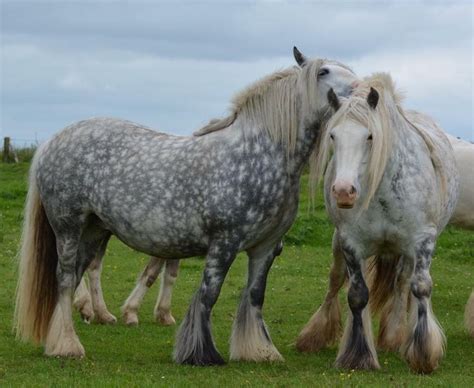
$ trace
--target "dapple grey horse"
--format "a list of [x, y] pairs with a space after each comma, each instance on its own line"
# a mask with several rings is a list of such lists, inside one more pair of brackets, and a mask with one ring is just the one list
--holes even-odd
[[234, 98], [231, 114], [222, 120], [213, 121], [201, 131], [202, 136], [182, 137], [160, 134], [140, 125], [118, 119], [94, 119], [82, 121], [67, 127], [39, 148], [32, 163], [21, 250], [14, 325], [19, 338], [44, 343], [46, 355], [83, 357], [84, 349], [75, 332], [72, 319], [72, 296], [90, 262], [103, 255], [109, 238], [113, 234], [134, 249], [164, 259], [177, 259], [206, 254], [206, 261], [201, 284], [193, 299], [177, 335], [174, 358], [178, 364], [209, 365], [225, 363], [215, 347], [211, 332], [210, 316], [229, 268], [238, 252], [246, 251], [249, 257], [248, 283], [241, 297], [232, 333], [230, 355], [232, 359], [261, 361], [283, 359], [271, 340], [262, 316], [262, 309], [267, 276], [274, 259], [282, 250], [281, 239], [295, 219], [298, 204], [300, 176], [319, 138], [320, 130], [330, 114], [327, 93], [332, 88], [341, 96], [348, 95], [356, 78], [352, 71], [342, 64], [328, 60], [307, 60], [295, 47], [294, 52], [298, 66], [274, 73], [251, 85]]

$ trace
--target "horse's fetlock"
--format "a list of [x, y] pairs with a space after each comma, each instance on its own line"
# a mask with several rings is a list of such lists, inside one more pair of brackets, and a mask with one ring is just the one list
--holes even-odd
[[413, 294], [417, 299], [426, 298], [430, 296], [432, 291], [432, 281], [430, 276], [429, 275], [427, 276], [423, 276], [417, 277], [417, 279], [411, 283], [411, 289]]

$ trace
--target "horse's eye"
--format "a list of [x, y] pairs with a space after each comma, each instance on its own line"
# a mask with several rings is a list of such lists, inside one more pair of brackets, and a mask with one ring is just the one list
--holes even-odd
[[332, 134], [330, 134], [330, 139], [333, 140], [334, 140], [334, 135]]
[[329, 74], [330, 70], [329, 72], [329, 69], [325, 68], [321, 68], [323, 69], [320, 69], [318, 73], [318, 77], [324, 76], [328, 74]]
[[373, 136], [372, 138], [372, 134], [370, 134], [367, 139], [368, 140], [372, 140]]

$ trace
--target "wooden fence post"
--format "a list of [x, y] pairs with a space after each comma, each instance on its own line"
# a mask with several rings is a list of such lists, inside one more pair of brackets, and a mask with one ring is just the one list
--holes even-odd
[[11, 145], [11, 141], [10, 137], [6, 137], [4, 138], [3, 149], [3, 162], [6, 163], [17, 162], [15, 154], [12, 149]]
[[10, 139], [9, 137], [5, 137], [4, 139], [3, 148], [3, 161], [4, 163], [8, 163], [9, 161], [10, 143]]

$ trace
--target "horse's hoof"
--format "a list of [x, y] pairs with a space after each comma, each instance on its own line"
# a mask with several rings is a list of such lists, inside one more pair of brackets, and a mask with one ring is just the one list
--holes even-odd
[[93, 318], [86, 316], [85, 316], [81, 314], [81, 318], [84, 323], [90, 325], [91, 323], [91, 319]]
[[137, 314], [128, 312], [127, 312], [123, 314], [123, 320], [126, 326], [137, 326], [139, 322]]
[[284, 362], [284, 358], [273, 345], [272, 345], [265, 348], [257, 349], [251, 354], [250, 353], [244, 354], [231, 354], [231, 360], [236, 361], [262, 362]]
[[82, 359], [85, 355], [85, 351], [82, 345], [77, 338], [71, 338], [61, 339], [60, 342], [55, 345], [53, 349], [45, 349], [45, 353], [47, 356], [63, 358], [75, 358]]
[[175, 353], [174, 358], [175, 362], [179, 364], [187, 365], [202, 366], [216, 366], [223, 365], [226, 363], [220, 354], [214, 346], [207, 347], [201, 348], [197, 350], [193, 350], [191, 353], [187, 353], [183, 355], [179, 355]]
[[313, 352], [317, 352], [335, 343], [342, 331], [341, 320], [341, 315], [339, 302], [336, 300], [331, 303], [326, 303], [321, 306], [311, 318], [302, 330], [299, 335], [296, 342], [296, 349], [300, 352], [305, 352], [309, 353]]
[[175, 319], [169, 311], [168, 312], [158, 311], [155, 315], [155, 319], [157, 323], [164, 326], [168, 326], [175, 325], [176, 323]]
[[381, 369], [377, 359], [370, 353], [356, 355], [351, 352], [340, 355], [336, 360], [334, 366], [338, 368], [350, 370], [356, 369], [357, 370], [370, 370]]
[[90, 323], [94, 318], [94, 314], [92, 306], [90, 301], [86, 300], [84, 301], [80, 301], [75, 303], [76, 308], [80, 314], [81, 318], [85, 323], [90, 324]]
[[180, 363], [184, 365], [203, 366], [221, 366], [226, 364], [225, 360], [219, 355], [218, 356], [220, 357], [204, 358], [197, 358], [192, 356], [182, 362]]
[[412, 342], [407, 348], [402, 350], [402, 352], [411, 370], [416, 373], [423, 374], [429, 374], [438, 368], [440, 359], [442, 358], [442, 350], [436, 352], [434, 351], [429, 354], [428, 353], [424, 354], [416, 349]]
[[108, 312], [100, 312], [102, 313], [97, 313], [96, 317], [96, 321], [101, 324], [114, 324], [117, 322], [117, 318], [115, 316]]

